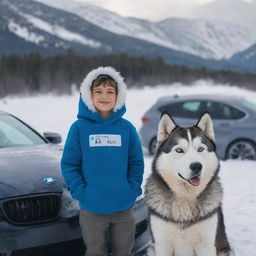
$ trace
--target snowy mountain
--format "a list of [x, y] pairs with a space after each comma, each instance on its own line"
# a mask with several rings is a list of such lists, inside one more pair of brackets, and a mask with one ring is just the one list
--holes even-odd
[[234, 63], [236, 63], [245, 66], [251, 67], [252, 71], [251, 69], [252, 72], [256, 72], [256, 44], [254, 44], [254, 45], [244, 51], [241, 52], [234, 55], [230, 60], [231, 61]]
[[67, 0], [36, 0], [49, 5], [76, 14], [85, 20], [94, 24], [104, 29], [117, 34], [124, 35], [140, 39], [176, 50], [199, 56], [203, 58], [214, 59], [227, 59], [236, 53], [246, 49], [256, 42], [256, 30], [243, 25], [239, 25], [224, 21], [210, 20], [205, 19], [195, 20], [176, 18], [172, 18], [157, 22], [152, 22], [140, 19], [123, 17], [115, 13], [91, 4]]
[[[175, 49], [145, 40], [112, 32], [90, 22], [73, 13], [32, 0], [0, 0], [0, 55], [13, 53], [22, 54], [34, 51], [38, 51], [45, 55], [54, 55], [65, 52], [69, 49], [74, 49], [77, 54], [87, 56], [107, 54], [116, 54], [125, 53], [131, 56], [139, 56], [149, 58], [161, 58], [168, 64], [182, 65], [192, 67], [207, 67], [211, 69], [225, 69], [245, 72], [249, 69], [234, 62], [230, 62], [226, 60], [219, 60], [207, 59]], [[141, 25], [141, 36], [144, 32], [143, 28], [147, 27], [145, 35], [150, 28], [145, 25], [153, 23], [133, 18], [129, 18], [130, 21], [135, 21]], [[112, 22], [114, 25], [124, 29], [125, 26], [119, 25], [117, 21]], [[106, 20], [106, 24], [111, 18], [106, 16], [102, 21]], [[155, 35], [155, 27], [151, 27], [152, 35]], [[135, 27], [127, 25], [132, 32]], [[180, 41], [175, 43], [182, 45]], [[164, 26], [159, 23], [158, 26]], [[178, 38], [171, 37], [176, 40]], [[206, 41], [205, 45], [209, 44]], [[159, 40], [161, 38], [159, 33]]]
[[150, 42], [131, 37], [110, 32], [99, 27], [85, 20], [74, 14], [45, 5], [41, 3], [29, 0], [0, 0], [0, 54], [16, 53], [21, 54], [33, 51], [38, 51], [44, 54], [51, 55], [64, 52], [68, 49], [73, 48], [79, 55], [90, 55], [109, 54], [126, 53], [132, 56], [141, 56], [149, 58], [155, 58], [162, 57], [168, 64], [176, 64], [197, 67], [208, 65], [212, 62], [199, 57], [170, 49]]
[[157, 23], [157, 24], [172, 42], [176, 46], [175, 49], [177, 49], [206, 58], [222, 59], [222, 58], [226, 59], [230, 58], [234, 54], [247, 48], [256, 42], [256, 30], [244, 26], [216, 20], [211, 20], [203, 19], [197, 20], [179, 19], [171, 18]]
[[23, 53], [38, 50], [44, 53], [50, 54], [54, 54], [65, 51], [70, 48], [76, 48], [78, 52], [89, 51], [95, 54], [108, 48], [107, 44], [103, 44], [98, 40], [90, 37], [90, 31], [93, 25], [82, 20], [83, 27], [77, 31], [73, 30], [73, 27], [79, 25], [79, 21], [71, 14], [65, 13], [65, 18], [64, 20], [62, 11], [42, 5], [32, 1], [25, 0], [21, 1], [13, 0], [1, 0], [0, 5], [0, 27], [1, 29], [0, 52], [5, 53]]

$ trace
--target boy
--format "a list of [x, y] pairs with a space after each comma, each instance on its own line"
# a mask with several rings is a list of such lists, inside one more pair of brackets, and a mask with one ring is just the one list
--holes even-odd
[[79, 105], [78, 120], [72, 124], [65, 145], [61, 163], [62, 173], [66, 183], [70, 190], [72, 197], [79, 201], [80, 209], [80, 223], [83, 237], [86, 247], [86, 256], [108, 256], [108, 238], [110, 239], [113, 256], [130, 256], [134, 241], [135, 225], [132, 207], [137, 197], [142, 193], [141, 188], [144, 167], [142, 150], [136, 130], [130, 122], [122, 118], [125, 112], [126, 86], [120, 74], [114, 69], [110, 67], [100, 67], [88, 73], [81, 86], [81, 95]]

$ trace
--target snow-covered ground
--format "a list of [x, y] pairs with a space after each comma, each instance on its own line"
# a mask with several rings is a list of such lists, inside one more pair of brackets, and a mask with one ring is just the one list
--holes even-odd
[[[222, 161], [220, 174], [222, 179], [225, 193], [223, 205], [227, 232], [230, 242], [235, 251], [237, 256], [256, 256], [256, 162], [250, 161]], [[79, 93], [75, 93], [71, 96], [59, 96], [48, 95], [29, 97], [10, 97], [0, 100], [0, 109], [16, 115], [23, 120], [42, 133], [45, 131], [52, 131], [60, 133], [64, 141], [69, 127], [76, 117]], [[193, 86], [185, 86], [177, 84], [166, 86], [159, 86], [154, 88], [146, 87], [143, 89], [132, 89], [128, 91], [127, 108], [126, 118], [132, 121], [138, 129], [141, 125], [140, 119], [145, 111], [161, 96], [177, 94], [211, 93], [216, 94], [233, 94], [243, 96], [255, 102], [256, 102], [256, 93], [233, 86], [214, 85], [208, 82], [200, 81]], [[145, 181], [150, 172], [152, 157], [145, 154]]]

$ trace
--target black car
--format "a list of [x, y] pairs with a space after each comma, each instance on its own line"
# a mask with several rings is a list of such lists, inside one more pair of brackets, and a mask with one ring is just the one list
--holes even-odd
[[[11, 114], [4, 112], [0, 112], [0, 255], [31, 255], [35, 256], [39, 252], [45, 251], [50, 248], [64, 248], [64, 244], [79, 241], [78, 245], [82, 245], [81, 235], [78, 218], [79, 210], [77, 202], [71, 198], [70, 194], [65, 187], [63, 179], [60, 170], [60, 160], [61, 159], [63, 147], [55, 144], [61, 142], [61, 137], [55, 133], [45, 133], [43, 136], [19, 119]], [[136, 243], [134, 249], [135, 254], [141, 255], [150, 242], [150, 237], [147, 219], [148, 211], [144, 201], [141, 197], [137, 201], [134, 207], [136, 222]], [[56, 251], [56, 254], [46, 253], [47, 256], [61, 254]], [[76, 248], [72, 255], [80, 249]]]

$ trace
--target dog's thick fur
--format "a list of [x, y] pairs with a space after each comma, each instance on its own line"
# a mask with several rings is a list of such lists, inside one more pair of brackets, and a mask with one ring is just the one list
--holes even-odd
[[185, 128], [177, 126], [170, 116], [165, 112], [161, 118], [158, 130], [157, 145], [158, 149], [152, 164], [152, 173], [148, 179], [145, 188], [145, 196], [150, 212], [150, 221], [153, 239], [154, 240], [153, 247], [148, 250], [148, 255], [165, 256], [224, 256], [231, 255], [230, 247], [226, 236], [222, 210], [222, 202], [223, 190], [218, 176], [219, 168], [219, 163], [215, 149], [213, 125], [209, 114], [205, 113], [199, 120], [196, 126]]

